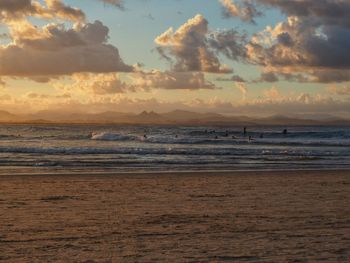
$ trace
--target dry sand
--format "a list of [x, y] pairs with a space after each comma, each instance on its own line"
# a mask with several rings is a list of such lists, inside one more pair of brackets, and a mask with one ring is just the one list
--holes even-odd
[[305, 171], [300, 172], [194, 173], [172, 174], [135, 174], [108, 176], [76, 176], [0, 176], [0, 262], [296, 262], [350, 262], [350, 171]]

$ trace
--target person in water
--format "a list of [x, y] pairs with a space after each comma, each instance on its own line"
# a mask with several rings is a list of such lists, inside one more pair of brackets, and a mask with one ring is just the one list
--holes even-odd
[[243, 130], [243, 134], [246, 135], [247, 133], [247, 127], [244, 127]]
[[259, 137], [262, 139], [263, 137], [264, 139], [264, 134], [262, 132]]
[[288, 134], [288, 130], [286, 129], [284, 129], [282, 133], [285, 135]]

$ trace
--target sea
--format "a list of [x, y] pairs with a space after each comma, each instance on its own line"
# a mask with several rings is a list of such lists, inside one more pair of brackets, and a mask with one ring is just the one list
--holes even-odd
[[[243, 134], [243, 127], [181, 126], [100, 125], [27, 125], [0, 125], [0, 174], [13, 173], [83, 173], [150, 172], [195, 171], [280, 170], [315, 169], [350, 169], [350, 127], [336, 126], [301, 126], [293, 127], [271, 126], [247, 127], [247, 133]], [[283, 133], [283, 129], [287, 129], [287, 134]]]

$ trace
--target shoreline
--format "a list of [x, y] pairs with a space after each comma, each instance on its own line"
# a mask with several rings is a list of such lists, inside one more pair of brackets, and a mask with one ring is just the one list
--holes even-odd
[[[277, 175], [281, 173], [286, 173], [289, 175], [300, 175], [300, 173], [304, 173], [311, 174], [316, 173], [320, 174], [337, 173], [348, 173], [350, 176], [350, 169], [338, 168], [331, 169], [327, 168], [328, 169], [285, 169], [253, 170], [198, 170], [176, 171], [105, 171], [104, 172], [98, 171], [95, 172], [93, 171], [86, 172], [82, 170], [75, 171], [71, 171], [67, 170], [62, 172], [63, 169], [59, 171], [55, 172], [56, 171], [49, 172], [45, 171], [41, 172], [40, 171], [34, 172], [26, 172], [13, 174], [9, 174], [0, 170], [0, 178], [11, 177], [43, 177], [47, 176], [54, 177], [77, 177], [81, 176], [94, 177], [119, 177], [130, 176], [134, 177], [143, 176], [149, 177], [168, 176], [187, 176], [185, 177], [194, 176], [198, 176], [202, 175], [209, 176], [220, 176], [259, 175], [263, 175], [267, 174], [272, 175]], [[16, 168], [13, 170], [8, 173], [14, 173]]]

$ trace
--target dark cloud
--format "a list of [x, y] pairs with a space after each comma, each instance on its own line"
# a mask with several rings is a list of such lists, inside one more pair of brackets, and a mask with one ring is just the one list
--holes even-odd
[[266, 72], [265, 74], [265, 72], [261, 74], [261, 77], [259, 81], [268, 82], [275, 82], [279, 81], [279, 79], [277, 75], [275, 73], [271, 72]]
[[247, 43], [247, 39], [246, 35], [242, 34], [232, 28], [231, 30], [216, 31], [211, 33], [208, 38], [208, 42], [211, 48], [217, 52], [224, 54], [227, 57], [233, 60], [237, 61], [241, 60], [242, 62], [246, 56], [246, 51], [245, 44]]
[[241, 4], [237, 4], [231, 0], [220, 0], [221, 5], [222, 3], [223, 9], [223, 15], [228, 18], [231, 17], [237, 17], [241, 19], [242, 21], [251, 23], [255, 24], [255, 22], [254, 18], [262, 15], [262, 14], [256, 7], [253, 2], [254, 1], [246, 0], [242, 1]]
[[34, 8], [31, 2], [33, 1], [29, 0], [3, 0], [1, 1], [0, 2], [0, 9], [2, 12], [6, 12], [15, 13], [19, 11], [28, 10], [34, 10]]
[[[321, 82], [340, 82], [349, 80], [350, 66], [350, 54], [347, 49], [350, 45], [350, 21], [349, 17], [350, 9], [350, 2], [341, 0], [323, 0], [319, 1], [303, 0], [296, 1], [256, 0], [256, 3], [280, 9], [284, 13], [288, 16], [288, 20], [278, 24], [273, 28], [269, 28], [264, 32], [256, 35], [253, 39], [247, 46], [248, 62], [262, 66], [267, 71], [272, 72], [276, 75], [282, 75], [286, 79], [291, 80]], [[271, 74], [263, 77], [271, 80]], [[299, 77], [304, 74], [303, 78]]]
[[117, 7], [121, 9], [124, 9], [124, 1], [122, 0], [98, 0], [103, 2], [104, 2], [104, 3], [112, 5]]
[[[310, 78], [321, 82], [336, 81], [344, 81], [344, 75], [349, 74], [350, 66], [350, 54], [347, 49], [350, 45], [350, 29], [337, 26], [331, 26], [315, 27], [304, 20], [302, 21], [286, 22], [274, 28], [270, 34], [272, 41], [270, 46], [266, 46], [265, 42], [251, 42], [248, 46], [248, 54], [251, 62], [272, 69], [277, 72], [290, 74], [297, 73], [305, 73], [310, 75]], [[274, 36], [276, 36], [277, 41], [273, 41]]]
[[242, 83], [247, 82], [245, 79], [238, 75], [234, 75], [228, 78], [222, 77], [220, 77], [216, 78], [217, 81], [221, 81], [236, 82], [240, 82]]
[[350, 26], [349, 16], [350, 10], [350, 1], [346, 0], [297, 0], [299, 1], [291, 0], [256, 0], [257, 3], [269, 6], [274, 8], [278, 8], [285, 14], [289, 16], [295, 16], [304, 18], [308, 18], [313, 17], [322, 20], [322, 24], [326, 24], [345, 25]]
[[77, 8], [71, 7], [65, 4], [60, 0], [46, 0], [43, 2], [47, 5], [44, 5], [37, 1], [25, 0], [0, 0], [0, 19], [6, 20], [19, 19], [23, 18], [27, 16], [33, 16], [43, 18], [58, 18], [65, 19], [73, 21], [81, 21], [85, 20], [85, 14], [81, 10]]

